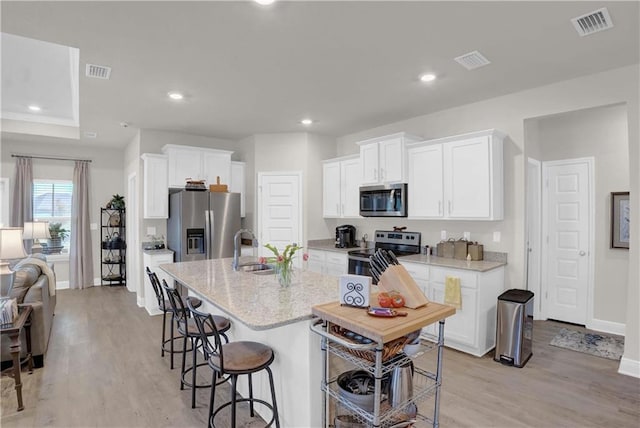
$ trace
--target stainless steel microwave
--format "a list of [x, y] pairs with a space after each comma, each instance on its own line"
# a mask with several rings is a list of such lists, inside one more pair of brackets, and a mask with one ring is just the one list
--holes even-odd
[[360, 215], [364, 217], [407, 217], [407, 183], [394, 184], [373, 186], [366, 186], [360, 187], [359, 194], [359, 199]]

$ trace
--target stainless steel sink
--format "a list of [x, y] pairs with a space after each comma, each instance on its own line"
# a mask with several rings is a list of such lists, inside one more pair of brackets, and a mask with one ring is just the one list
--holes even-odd
[[275, 273], [274, 269], [270, 266], [266, 264], [256, 263], [247, 263], [249, 264], [244, 264], [239, 267], [241, 271], [255, 273], [253, 274], [267, 275]]

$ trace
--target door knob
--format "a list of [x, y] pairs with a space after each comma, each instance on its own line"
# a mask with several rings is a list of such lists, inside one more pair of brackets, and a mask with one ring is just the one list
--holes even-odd
[[580, 251], [579, 254], [581, 256], [585, 256], [586, 254], [586, 252], [584, 251]]

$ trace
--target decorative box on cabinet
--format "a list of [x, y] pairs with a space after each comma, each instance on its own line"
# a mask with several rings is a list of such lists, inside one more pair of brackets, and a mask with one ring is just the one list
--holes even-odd
[[101, 254], [101, 285], [126, 285], [126, 252], [125, 229], [125, 209], [113, 209], [101, 208], [101, 234], [102, 236], [100, 254]]
[[[149, 267], [151, 271], [156, 273], [160, 281], [165, 280], [169, 285], [173, 284], [173, 278], [169, 276], [166, 272], [158, 267], [161, 264], [173, 263], [174, 259], [174, 252], [170, 250], [152, 250], [143, 252], [143, 268]], [[162, 313], [158, 307], [158, 302], [156, 298], [155, 293], [145, 269], [144, 280], [144, 302], [145, 308], [150, 315], [158, 315]]]
[[141, 157], [143, 161], [143, 214], [145, 219], [168, 219], [168, 159], [166, 155], [145, 153]]
[[407, 148], [409, 195], [408, 213], [410, 218], [426, 218], [480, 220], [503, 220], [503, 142], [505, 135], [498, 131], [492, 129], [484, 131], [426, 141], [409, 145]]
[[[447, 319], [447, 332], [444, 345], [480, 357], [495, 347], [497, 298], [504, 290], [504, 267], [500, 267], [484, 272], [435, 266], [430, 266], [428, 286], [428, 300], [438, 303], [444, 303], [444, 292], [446, 276], [460, 277], [461, 289], [461, 309], [457, 310], [455, 315]], [[431, 325], [422, 331], [433, 340], [437, 337], [437, 333]]]
[[360, 161], [358, 157], [351, 156], [346, 158], [339, 158], [323, 161], [323, 216], [326, 218], [338, 218], [359, 217], [359, 194], [360, 172]]
[[361, 176], [360, 185], [370, 185], [402, 182], [406, 182], [406, 162], [405, 145], [412, 142], [422, 141], [422, 138], [403, 133], [399, 133], [371, 139], [356, 143], [360, 146]]
[[231, 157], [232, 151], [168, 144], [162, 147], [162, 152], [168, 156], [168, 175], [169, 187], [176, 188], [184, 188], [187, 179], [198, 180], [205, 180], [209, 184], [215, 184], [218, 175], [222, 184], [229, 184], [231, 176]]

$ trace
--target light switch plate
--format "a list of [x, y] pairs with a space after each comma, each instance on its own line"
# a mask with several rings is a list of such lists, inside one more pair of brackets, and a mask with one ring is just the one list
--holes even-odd
[[97, 223], [90, 223], [90, 230], [97, 230], [98, 228], [98, 227]]
[[446, 230], [442, 230], [441, 233], [440, 239], [442, 240], [446, 240], [447, 238], [447, 234]]
[[501, 232], [499, 231], [494, 231], [493, 234], [493, 242], [500, 242], [501, 240]]
[[358, 307], [369, 307], [371, 283], [372, 278], [368, 276], [354, 275], [349, 275], [345, 274], [340, 276], [340, 304]]

